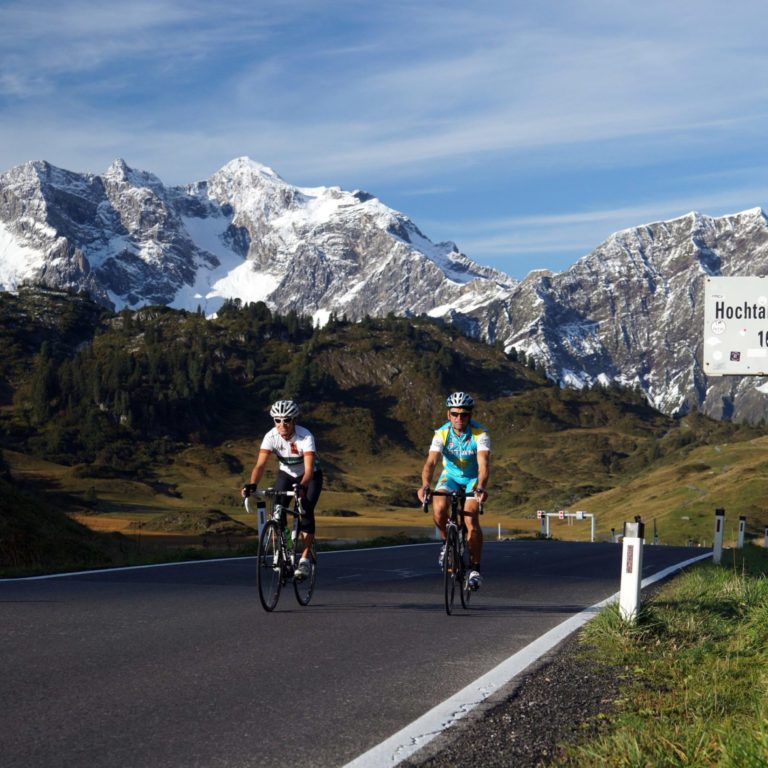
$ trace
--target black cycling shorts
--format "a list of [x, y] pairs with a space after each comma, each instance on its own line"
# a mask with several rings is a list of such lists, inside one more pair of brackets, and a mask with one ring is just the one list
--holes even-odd
[[[302, 504], [304, 512], [301, 522], [301, 530], [306, 533], [315, 534], [315, 519], [314, 510], [321, 493], [323, 485], [323, 478], [322, 471], [318, 469], [314, 473], [312, 479], [307, 487], [306, 497]], [[283, 471], [279, 471], [274, 486], [276, 491], [292, 490], [298, 479]], [[290, 506], [291, 497], [278, 497], [276, 501], [286, 507]], [[284, 526], [287, 521], [283, 521]]]

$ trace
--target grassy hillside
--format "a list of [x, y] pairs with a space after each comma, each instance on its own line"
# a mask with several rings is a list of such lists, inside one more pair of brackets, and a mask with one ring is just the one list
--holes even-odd
[[18, 575], [39, 571], [106, 566], [121, 562], [135, 550], [134, 543], [118, 534], [102, 535], [75, 521], [55, 506], [40, 498], [20, 491], [5, 479], [0, 479], [0, 575]]
[[580, 504], [597, 514], [610, 526], [620, 527], [623, 520], [632, 520], [635, 515], [641, 515], [648, 525], [647, 532], [650, 537], [654, 519], [661, 542], [685, 543], [688, 539], [711, 547], [714, 533], [714, 512], [719, 507], [726, 511], [725, 539], [736, 541], [740, 514], [746, 516], [746, 537], [763, 539], [765, 527], [768, 523], [768, 437], [760, 437], [740, 442], [727, 441], [693, 447], [672, 461], [657, 461], [639, 476], [626, 480], [618, 487], [581, 500]]
[[[477, 418], [490, 429], [493, 440], [491, 496], [483, 523], [506, 534], [536, 534], [536, 509], [583, 509], [596, 514], [601, 537], [639, 514], [649, 523], [656, 517], [662, 542], [710, 541], [714, 508], [726, 507], [728, 526], [747, 513], [753, 533], [768, 522], [760, 457], [766, 438], [759, 429], [717, 422], [696, 414], [677, 421], [650, 409], [635, 392], [616, 388], [579, 392], [553, 387], [533, 366], [430, 320], [386, 318], [353, 324], [334, 318], [322, 330], [295, 316], [273, 316], [264, 305], [228, 305], [216, 320], [163, 308], [107, 314], [82, 298], [55, 292], [26, 291], [16, 296], [0, 295], [0, 336], [9, 349], [0, 368], [0, 443], [13, 487], [35, 502], [6, 504], [5, 515], [39, 501], [102, 533], [123, 532], [145, 552], [155, 547], [196, 545], [236, 550], [252, 536], [253, 520], [245, 516], [237, 492], [249, 473], [263, 433], [270, 428], [268, 404], [279, 397], [295, 397], [303, 406], [302, 422], [316, 434], [327, 481], [321, 505], [321, 535], [329, 539], [403, 532], [431, 535], [431, 526], [416, 505], [415, 491], [433, 429], [445, 419], [444, 394], [457, 389], [471, 391], [478, 401]], [[589, 526], [552, 523], [553, 536], [586, 539]]]

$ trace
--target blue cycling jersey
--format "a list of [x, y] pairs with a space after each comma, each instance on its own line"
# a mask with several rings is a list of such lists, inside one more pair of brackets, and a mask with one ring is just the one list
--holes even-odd
[[429, 451], [442, 453], [443, 469], [437, 487], [445, 487], [445, 481], [449, 479], [459, 483], [469, 491], [477, 480], [478, 472], [477, 452], [490, 451], [490, 438], [485, 428], [474, 420], [470, 420], [467, 430], [458, 435], [452, 428], [449, 421], [435, 431]]

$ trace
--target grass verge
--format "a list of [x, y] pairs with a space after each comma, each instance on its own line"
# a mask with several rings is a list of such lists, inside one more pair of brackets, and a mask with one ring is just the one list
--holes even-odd
[[566, 747], [556, 764], [569, 767], [596, 766], [631, 768], [663, 766], [754, 768], [768, 764], [768, 550], [750, 545], [741, 550], [725, 551], [720, 567], [709, 562], [698, 565], [666, 585], [644, 604], [635, 625], [623, 623], [616, 606], [610, 606], [584, 628], [582, 635], [585, 652], [620, 670], [622, 679], [621, 695], [609, 712], [598, 716], [603, 721], [599, 735], [578, 746]]

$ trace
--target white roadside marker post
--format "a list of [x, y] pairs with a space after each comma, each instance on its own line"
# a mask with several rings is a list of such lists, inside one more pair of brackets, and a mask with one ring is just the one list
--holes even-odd
[[739, 518], [739, 522], [737, 544], [737, 549], [742, 549], [744, 546], [745, 531], [746, 521], [746, 516], [742, 515]]
[[639, 519], [634, 522], [624, 524], [619, 608], [621, 617], [627, 622], [634, 623], [638, 617], [642, 576], [644, 525]]
[[544, 510], [537, 510], [537, 516], [540, 521], [540, 535], [545, 538], [548, 538], [548, 519]]
[[263, 499], [259, 499], [256, 503], [257, 523], [257, 529], [260, 537], [266, 522], [266, 504]]
[[722, 556], [725, 513], [725, 508], [719, 508], [715, 510], [715, 531], [713, 547], [713, 562], [716, 564], [720, 564]]
[[763, 543], [764, 547], [768, 549], [768, 526], [766, 526], [764, 530], [764, 541]]

